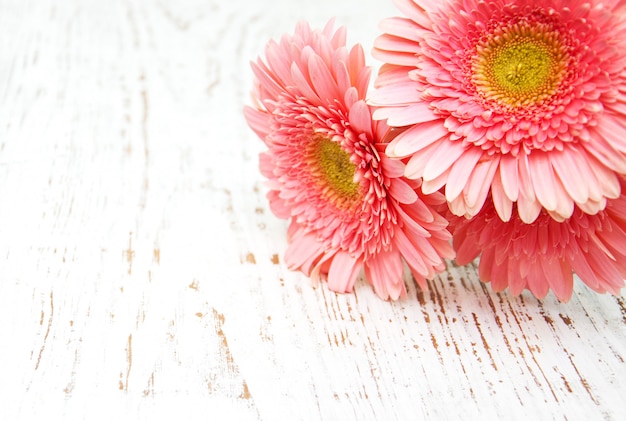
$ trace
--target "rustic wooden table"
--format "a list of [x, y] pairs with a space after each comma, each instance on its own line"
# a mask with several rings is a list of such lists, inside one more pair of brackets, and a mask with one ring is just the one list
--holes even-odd
[[396, 14], [390, 0], [318, 0], [314, 2], [283, 0], [10, 1], [0, 1], [0, 420], [62, 419], [181, 419], [344, 420], [431, 419], [621, 419], [626, 409], [626, 296], [596, 295], [578, 283], [571, 301], [562, 305], [551, 295], [541, 302], [526, 294], [516, 298], [506, 293], [497, 294], [477, 280], [476, 268], [452, 265], [422, 293], [407, 276], [408, 298], [396, 303], [381, 302], [361, 279], [353, 295], [338, 295], [283, 267], [286, 223], [270, 214], [256, 160], [262, 145], [246, 125], [241, 111], [252, 83], [248, 62], [260, 54], [267, 39], [292, 31], [299, 18], [321, 27], [332, 15], [349, 29], [349, 43], [361, 42], [369, 52], [381, 17]]

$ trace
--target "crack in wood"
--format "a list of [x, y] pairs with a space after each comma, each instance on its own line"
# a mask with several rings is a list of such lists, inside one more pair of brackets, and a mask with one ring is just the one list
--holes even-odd
[[[43, 343], [40, 349], [34, 369], [36, 370], [39, 368], [42, 356], [46, 346], [47, 341], [51, 328], [53, 320], [54, 314], [54, 309], [53, 292], [51, 291], [49, 296], [50, 300], [50, 316], [49, 316], [45, 334], [44, 335]], [[42, 314], [43, 317], [43, 311]]]

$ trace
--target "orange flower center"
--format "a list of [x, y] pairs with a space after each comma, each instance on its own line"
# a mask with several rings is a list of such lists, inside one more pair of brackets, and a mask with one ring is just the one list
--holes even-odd
[[478, 43], [472, 65], [472, 81], [481, 95], [508, 108], [518, 108], [539, 105], [552, 98], [558, 90], [567, 70], [568, 54], [560, 39], [560, 34], [543, 24], [518, 23], [497, 31]]

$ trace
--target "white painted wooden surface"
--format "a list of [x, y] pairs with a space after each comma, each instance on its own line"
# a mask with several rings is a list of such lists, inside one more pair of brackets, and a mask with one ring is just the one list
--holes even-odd
[[38, 1], [1, 0], [0, 13], [0, 419], [118, 419], [141, 420], [166, 419], [358, 420], [379, 419], [622, 419], [626, 406], [626, 296], [596, 295], [578, 284], [571, 302], [562, 305], [551, 296], [540, 302], [526, 294], [517, 298], [494, 292], [477, 281], [475, 268], [449, 266], [448, 271], [430, 283], [431, 291], [421, 292], [407, 279], [410, 297], [398, 303], [381, 302], [364, 282], [358, 283], [355, 295], [335, 295], [322, 286], [314, 290], [305, 276], [287, 271], [281, 262], [287, 225], [270, 214], [256, 160], [262, 145], [246, 126], [241, 111], [252, 82], [248, 62], [259, 54], [268, 39], [292, 30], [297, 20], [305, 18], [318, 27], [332, 16], [348, 27], [350, 42], [360, 42], [370, 50], [379, 18], [395, 14], [391, 1], [375, 0], [270, 0]]

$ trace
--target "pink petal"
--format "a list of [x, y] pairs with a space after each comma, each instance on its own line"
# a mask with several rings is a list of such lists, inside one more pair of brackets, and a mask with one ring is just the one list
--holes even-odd
[[391, 251], [378, 253], [374, 258], [368, 260], [364, 266], [366, 276], [368, 280], [372, 285], [377, 295], [384, 299], [396, 300], [401, 296], [406, 296], [406, 289], [403, 278], [403, 267], [399, 252]]
[[553, 151], [550, 155], [550, 160], [555, 171], [564, 188], [573, 200], [577, 202], [585, 202], [589, 197], [589, 190], [588, 185], [596, 180], [593, 173], [586, 160], [581, 157], [577, 150], [571, 147], [567, 147], [564, 151]]
[[[418, 153], [414, 154], [409, 160], [405, 169], [405, 177], [412, 179], [419, 179], [422, 177], [424, 169], [429, 161], [431, 155], [438, 147], [439, 143], [448, 141], [445, 139], [443, 139], [438, 142], [433, 143], [422, 150]], [[388, 151], [385, 152], [389, 155]]]
[[444, 173], [440, 175], [436, 178], [431, 180], [431, 179], [428, 180], [424, 179], [422, 186], [422, 192], [427, 195], [432, 194], [439, 191], [445, 184], [448, 178], [449, 178], [449, 174], [450, 170], [448, 168]]
[[562, 302], [568, 301], [571, 297], [573, 289], [573, 274], [570, 266], [565, 263], [562, 259], [552, 258], [547, 258], [543, 259], [540, 259], [543, 272], [550, 287], [558, 299]]
[[361, 269], [362, 265], [358, 258], [352, 256], [348, 253], [343, 251], [337, 251], [333, 257], [328, 274], [328, 287], [333, 291], [341, 293], [351, 292], [358, 275]]
[[613, 170], [622, 173], [626, 173], [626, 159], [624, 159], [624, 155], [616, 151], [601, 135], [596, 132], [596, 135], [590, 142], [582, 143], [586, 150], [596, 158], [604, 165]]
[[[470, 176], [483, 153], [480, 148], [470, 147], [465, 150], [464, 152], [453, 165], [446, 186], [445, 191], [446, 199], [450, 201], [454, 200], [463, 190], [470, 177]], [[450, 143], [445, 141], [442, 143]]]
[[463, 155], [466, 149], [460, 141], [444, 141], [439, 143], [438, 147], [431, 155], [429, 161], [425, 167], [423, 177], [426, 179], [434, 179], [443, 173], [451, 167], [459, 157]]
[[418, 198], [417, 193], [405, 182], [399, 178], [393, 178], [388, 191], [390, 195], [400, 203], [405, 204], [409, 204], [415, 202]]
[[[605, 229], [597, 233], [598, 237], [609, 247], [613, 250], [618, 253], [622, 256], [626, 256], [626, 232], [617, 224], [611, 224], [610, 229]], [[616, 259], [620, 259], [617, 256]]]
[[458, 195], [454, 200], [448, 202], [448, 206], [450, 211], [453, 215], [461, 217], [470, 217], [474, 215], [467, 214], [466, 204], [462, 195]]
[[[458, 265], [466, 265], [470, 263], [479, 256], [482, 250], [477, 242], [472, 238], [466, 238], [455, 231], [454, 238], [454, 243], [456, 254], [455, 259]], [[481, 259], [481, 265], [482, 263], [482, 257]]]
[[295, 236], [292, 242], [287, 249], [285, 253], [284, 259], [287, 265], [290, 270], [300, 270], [308, 276], [310, 274], [311, 268], [321, 256], [324, 252], [324, 247], [322, 243], [317, 241], [313, 235], [301, 233]]
[[529, 169], [533, 187], [537, 198], [541, 205], [550, 211], [554, 211], [557, 207], [557, 198], [555, 192], [557, 188], [554, 172], [547, 154], [539, 151], [536, 151], [528, 157]]
[[[594, 185], [590, 185], [590, 200], [598, 201], [604, 197], [612, 199], [619, 197], [621, 189], [617, 174], [589, 155], [588, 162], [594, 174], [598, 184]], [[594, 190], [594, 187], [600, 190], [598, 191]]]
[[365, 133], [369, 138], [373, 138], [372, 125], [372, 121], [370, 111], [370, 109], [365, 102], [366, 101], [361, 100], [356, 102], [349, 111], [349, 122], [356, 132]]
[[585, 213], [590, 215], [594, 215], [601, 211], [605, 209], [607, 202], [607, 198], [603, 198], [598, 201], [589, 200], [583, 203], [577, 203], [577, 206]]
[[431, 20], [425, 10], [436, 10], [438, 3], [421, 0], [421, 3], [426, 4], [421, 8], [417, 1], [405, 0], [394, 0], [395, 5], [402, 13], [404, 15], [417, 24], [425, 28], [430, 28], [432, 24]]
[[329, 101], [336, 98], [342, 98], [343, 95], [339, 91], [332, 75], [325, 62], [318, 55], [314, 54], [310, 57], [308, 64], [308, 69], [312, 84], [319, 97], [320, 98]]
[[264, 141], [267, 136], [270, 132], [269, 123], [269, 114], [248, 106], [244, 106], [244, 115], [248, 124], [253, 131]]
[[[396, 83], [384, 86], [371, 92], [369, 96], [368, 103], [374, 106], [391, 104], [398, 105], [420, 103], [421, 93], [415, 89], [415, 82], [408, 80], [403, 83]], [[384, 118], [383, 115], [378, 113], [385, 113], [382, 108], [375, 116], [376, 119]]]
[[[408, 205], [403, 206], [399, 206], [395, 209], [402, 215], [404, 214], [408, 215], [408, 220], [419, 221], [420, 223], [429, 224], [433, 223], [435, 220], [433, 213], [432, 208], [427, 205], [422, 200], [418, 200]], [[406, 220], [405, 223], [409, 223]]]
[[520, 186], [519, 185], [518, 166], [518, 162], [515, 157], [508, 155], [502, 155], [500, 162], [500, 175], [504, 191], [508, 198], [515, 202], [518, 198]]
[[[360, 71], [366, 67], [366, 62], [365, 55], [363, 49], [360, 45], [356, 45], [350, 50], [349, 57], [349, 75], [358, 75]], [[357, 86], [357, 79], [352, 79], [351, 83], [353, 86]]]
[[335, 82], [337, 87], [340, 92], [344, 92], [344, 98], [346, 92], [351, 88], [356, 91], [352, 83], [347, 65], [344, 61], [338, 59], [338, 61], [332, 62], [332, 71], [335, 76]]
[[413, 68], [415, 68], [417, 61], [416, 55], [412, 53], [396, 52], [392, 52], [385, 50], [377, 49], [373, 49], [372, 52], [373, 57], [383, 62], [401, 66], [407, 66]]
[[520, 217], [523, 222], [529, 224], [535, 221], [541, 211], [542, 207], [540, 203], [533, 198], [529, 198], [523, 194], [519, 196], [517, 203], [518, 213]]
[[502, 167], [499, 167], [495, 175], [491, 186], [492, 198], [496, 211], [501, 220], [506, 222], [510, 220], [512, 214], [513, 202], [507, 196], [504, 191], [502, 183], [502, 179], [499, 173]]
[[497, 157], [487, 161], [479, 162], [476, 166], [464, 191], [464, 199], [468, 209], [473, 209], [472, 215], [473, 214], [477, 213], [484, 202], [486, 198], [495, 173], [499, 163], [499, 159]]
[[374, 43], [374, 47], [378, 50], [396, 52], [411, 53], [415, 54], [419, 53], [421, 49], [418, 43], [414, 42], [409, 42], [405, 39], [400, 38], [396, 36], [390, 36], [385, 34], [376, 38]]
[[408, 19], [397, 17], [393, 17], [384, 19], [379, 23], [378, 28], [382, 33], [391, 35], [400, 38], [411, 39], [415, 37], [415, 33], [420, 29], [418, 25], [412, 21]]
[[620, 123], [619, 118], [623, 119], [623, 116], [614, 116], [607, 113], [604, 118], [593, 129], [606, 140], [610, 146], [620, 152], [623, 160], [626, 152], [626, 140], [623, 135], [626, 131], [626, 127]]
[[[528, 289], [532, 292], [534, 296], [541, 299], [545, 297], [549, 291], [550, 286], [548, 282], [547, 277], [542, 269], [543, 259], [539, 259], [539, 261], [529, 266], [529, 270], [528, 274], [526, 278], [526, 282]], [[522, 293], [520, 289], [518, 293]], [[508, 263], [511, 264], [511, 261]]]
[[412, 270], [423, 276], [427, 276], [429, 270], [421, 254], [412, 243], [403, 230], [397, 230], [395, 234], [395, 243], [398, 249], [398, 250]]
[[[495, 263], [495, 256], [492, 249], [488, 249], [483, 251], [479, 263], [479, 278], [484, 282], [493, 281], [493, 277], [491, 273]], [[492, 288], [496, 291], [500, 291], [506, 288], [506, 282], [502, 288], [495, 287], [497, 286], [492, 283]]]
[[399, 160], [394, 160], [389, 158], [385, 155], [381, 153], [380, 159], [381, 157], [381, 166], [383, 170], [383, 174], [387, 177], [392, 178], [396, 178], [404, 176], [405, 165]]
[[416, 125], [398, 135], [388, 146], [386, 150], [387, 155], [391, 157], [400, 158], [406, 157], [414, 153], [419, 151], [449, 135], [448, 131], [439, 120]]
[[400, 127], [415, 124], [427, 122], [439, 119], [439, 117], [433, 113], [426, 103], [422, 102], [419, 102], [399, 108], [388, 108], [389, 112], [385, 113], [381, 111], [379, 117], [386, 115], [389, 115], [387, 122], [390, 126]]
[[291, 77], [299, 93], [310, 101], [316, 104], [320, 104], [323, 103], [311, 86], [306, 76], [302, 72], [298, 65], [294, 62], [291, 67]]

